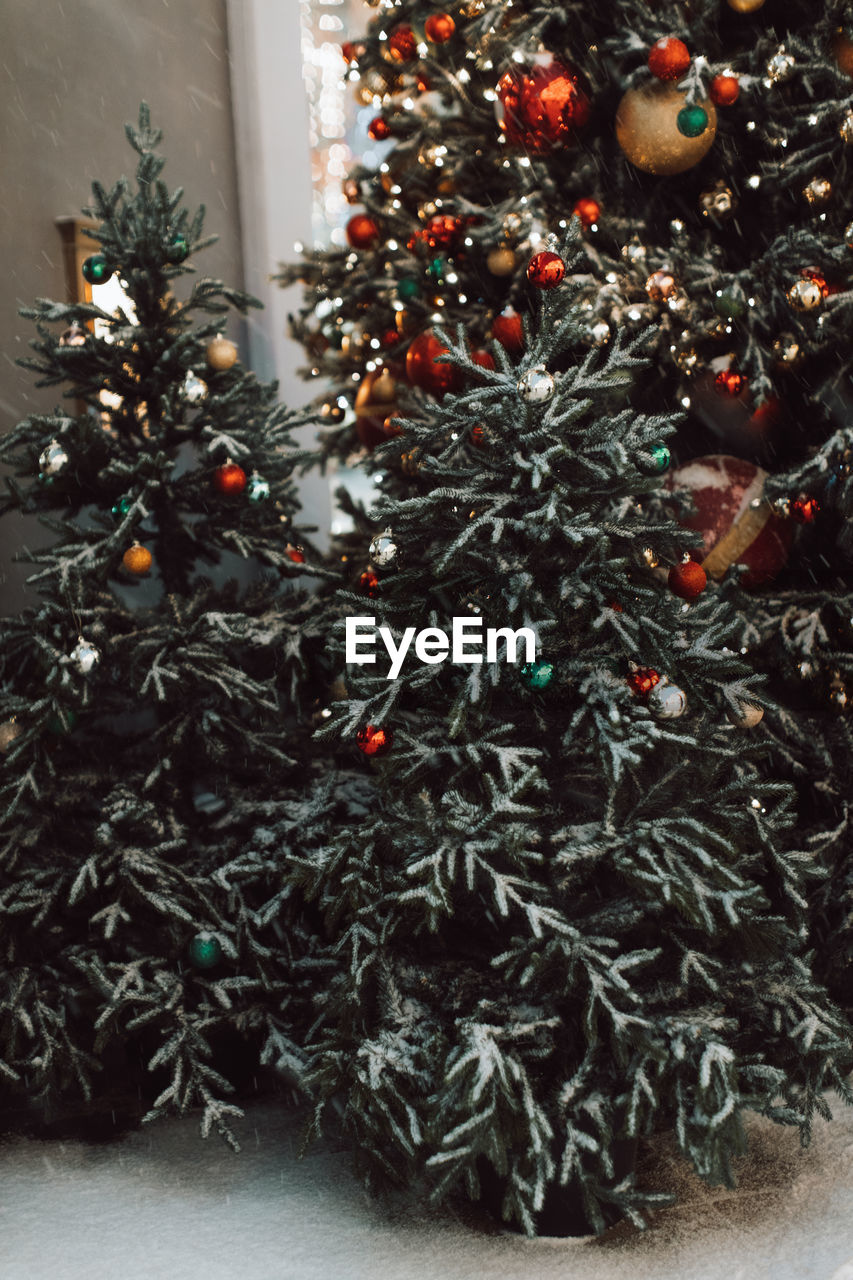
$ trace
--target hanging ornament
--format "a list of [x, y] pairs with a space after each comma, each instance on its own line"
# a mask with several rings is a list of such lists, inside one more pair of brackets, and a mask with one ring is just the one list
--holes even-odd
[[524, 219], [518, 212], [510, 211], [503, 217], [502, 226], [505, 235], [511, 239], [517, 239], [520, 235], [524, 226]]
[[85, 281], [92, 285], [105, 283], [113, 274], [113, 268], [109, 266], [106, 257], [102, 254], [96, 254], [88, 257], [82, 263], [81, 271]]
[[702, 192], [699, 198], [700, 209], [703, 216], [718, 224], [723, 224], [732, 218], [738, 206], [738, 202], [731, 189], [721, 179], [714, 186]]
[[264, 502], [269, 499], [271, 490], [269, 482], [264, 479], [255, 469], [248, 480], [247, 495], [250, 501], [254, 503], [259, 503]]
[[494, 318], [491, 329], [491, 336], [502, 345], [509, 355], [518, 357], [524, 349], [524, 335], [522, 319], [519, 313], [513, 308], [509, 306]]
[[775, 362], [778, 367], [791, 371], [795, 370], [801, 366], [804, 358], [804, 352], [796, 335], [789, 333], [783, 333], [773, 341], [772, 350]]
[[441, 256], [436, 256], [427, 265], [425, 272], [428, 277], [436, 284], [441, 285], [445, 283], [445, 278], [448, 268], [448, 263], [446, 259]]
[[716, 374], [714, 381], [715, 390], [718, 394], [733, 397], [741, 396], [746, 390], [748, 385], [748, 379], [733, 367], [729, 367], [721, 370]]
[[665, 36], [657, 40], [651, 47], [648, 57], [648, 67], [654, 76], [663, 81], [675, 81], [680, 80], [690, 66], [691, 58], [686, 45], [679, 39], [673, 36]]
[[461, 369], [439, 358], [447, 354], [449, 349], [441, 343], [432, 330], [426, 330], [412, 341], [406, 356], [406, 374], [410, 384], [439, 397], [449, 392], [458, 390], [461, 383]]
[[541, 404], [550, 400], [554, 393], [555, 387], [554, 378], [544, 365], [540, 365], [526, 371], [519, 380], [517, 384], [517, 391], [520, 398], [527, 404]]
[[670, 568], [668, 576], [668, 585], [673, 594], [686, 601], [692, 602], [704, 591], [707, 585], [707, 574], [700, 564], [690, 558], [689, 554], [685, 554], [681, 562], [674, 565]]
[[480, 368], [491, 371], [495, 371], [496, 365], [494, 358], [490, 352], [484, 349], [473, 349], [471, 352], [471, 359], [473, 364]]
[[738, 78], [731, 74], [717, 74], [711, 81], [709, 87], [709, 95], [715, 106], [722, 107], [733, 105], [739, 97], [740, 87]]
[[543, 251], [536, 254], [530, 261], [526, 270], [527, 279], [538, 288], [544, 290], [549, 290], [560, 284], [565, 276], [566, 266], [560, 255], [551, 251]]
[[692, 509], [690, 514], [674, 513], [682, 526], [699, 534], [693, 550], [709, 577], [719, 580], [733, 564], [746, 566], [740, 583], [747, 589], [757, 588], [772, 580], [786, 563], [792, 540], [792, 529], [787, 521], [775, 514], [770, 502], [764, 499], [765, 471], [744, 459], [718, 454], [699, 457], [670, 473], [665, 482], [666, 487], [675, 491], [687, 491]]
[[517, 261], [515, 251], [507, 246], [500, 246], [490, 250], [486, 259], [486, 265], [489, 272], [496, 277], [504, 277], [510, 275], [514, 272]]
[[189, 944], [188, 951], [191, 962], [196, 969], [203, 970], [209, 970], [217, 966], [222, 958], [222, 947], [216, 936], [206, 930], [194, 935]]
[[459, 247], [466, 225], [461, 217], [436, 214], [430, 217], [425, 227], [418, 230], [410, 237], [407, 246], [412, 252], [424, 247], [432, 251], [441, 250], [452, 252]]
[[582, 323], [579, 330], [581, 339], [585, 345], [594, 348], [599, 348], [603, 346], [611, 339], [611, 329], [609, 323], [603, 319], [599, 318], [588, 322]]
[[342, 185], [342, 190], [347, 203], [351, 205], [359, 203], [361, 199], [361, 188], [359, 182], [355, 179], [351, 177], [346, 177]]
[[127, 515], [130, 510], [133, 502], [129, 496], [125, 495], [120, 497], [117, 501], [111, 508], [111, 513], [116, 519], [120, 519]]
[[389, 414], [383, 421], [383, 436], [388, 439], [396, 437], [403, 434], [403, 428], [401, 422], [393, 414]]
[[369, 548], [369, 558], [376, 567], [387, 568], [395, 562], [398, 554], [398, 549], [394, 540], [391, 528], [387, 528], [372, 538]]
[[655, 669], [630, 663], [630, 672], [627, 678], [628, 684], [636, 696], [646, 697], [660, 681], [660, 675]]
[[651, 301], [658, 303], [666, 302], [677, 294], [678, 286], [672, 274], [665, 270], [658, 270], [651, 274], [645, 282], [645, 290], [648, 297]]
[[100, 660], [100, 652], [96, 646], [79, 635], [77, 643], [69, 656], [79, 672], [84, 675], [89, 674]]
[[813, 312], [821, 306], [825, 295], [817, 281], [807, 278], [803, 278], [794, 283], [788, 291], [787, 300], [792, 309], [798, 312]]
[[687, 704], [686, 695], [681, 688], [663, 678], [648, 693], [647, 704], [654, 717], [661, 719], [673, 719], [678, 718], [684, 714]]
[[637, 465], [639, 469], [647, 474], [654, 475], [662, 474], [669, 468], [671, 461], [671, 452], [664, 442], [657, 442], [644, 447], [644, 454], [648, 455], [648, 461], [645, 457], [638, 459]]
[[391, 136], [392, 131], [390, 126], [386, 119], [381, 115], [376, 117], [369, 123], [367, 131], [371, 140], [380, 142], [385, 140]]
[[285, 554], [292, 563], [300, 564], [305, 562], [305, 557], [303, 548], [299, 545], [288, 542], [285, 547]]
[[5, 754], [9, 749], [15, 740], [20, 736], [22, 730], [14, 718], [0, 724], [0, 753]]
[[384, 367], [364, 374], [354, 401], [357, 434], [361, 443], [370, 451], [387, 438], [384, 429], [385, 420], [397, 412], [396, 402], [397, 392], [395, 381], [389, 370]]
[[485, 427], [481, 424], [475, 424], [471, 430], [470, 439], [472, 444], [479, 448], [484, 448], [488, 442], [488, 434]]
[[499, 127], [509, 143], [534, 153], [541, 153], [573, 141], [578, 130], [586, 124], [590, 111], [589, 99], [578, 72], [573, 66], [556, 58], [549, 52], [532, 57], [532, 65], [515, 64], [501, 77], [496, 90], [495, 112]]
[[839, 29], [832, 41], [832, 52], [839, 70], [846, 75], [853, 78], [853, 43], [843, 31]]
[[795, 65], [795, 58], [784, 50], [784, 46], [781, 46], [766, 64], [766, 79], [771, 84], [783, 83], [789, 79], [793, 73]]
[[832, 194], [832, 186], [830, 181], [823, 177], [817, 177], [809, 182], [802, 190], [802, 195], [806, 202], [814, 209], [821, 209], [830, 201]]
[[359, 578], [359, 586], [364, 595], [372, 599], [377, 598], [381, 593], [381, 586], [379, 577], [372, 568], [369, 568], [362, 572]]
[[46, 476], [54, 476], [58, 474], [68, 465], [69, 457], [65, 449], [55, 438], [39, 456], [39, 466], [42, 474]]
[[168, 262], [175, 265], [183, 263], [189, 255], [190, 247], [186, 236], [181, 233], [177, 233], [172, 239], [166, 249], [166, 257]]
[[208, 345], [206, 349], [206, 358], [208, 366], [215, 371], [227, 371], [236, 363], [238, 356], [238, 351], [236, 346], [233, 342], [221, 335], [217, 335]]
[[128, 571], [137, 576], [144, 576], [149, 572], [153, 562], [153, 557], [150, 551], [137, 541], [123, 553], [122, 564]]
[[383, 48], [383, 56], [387, 56], [390, 61], [403, 62], [413, 61], [417, 56], [417, 40], [411, 27], [407, 24], [400, 24], [389, 35], [386, 45], [387, 53]]
[[766, 0], [727, 0], [728, 6], [733, 10], [739, 13], [749, 14], [758, 11], [764, 4]]
[[364, 754], [371, 757], [377, 757], [385, 755], [392, 747], [394, 734], [392, 730], [368, 724], [358, 730], [356, 737], [356, 743], [360, 751]]
[[341, 54], [347, 64], [350, 65], [358, 62], [359, 58], [363, 57], [366, 51], [366, 46], [360, 42], [344, 41], [341, 45]]
[[79, 324], [75, 321], [60, 335], [59, 344], [62, 347], [79, 347], [85, 345], [87, 338], [87, 331]]
[[187, 402], [194, 405], [200, 403], [205, 397], [208, 391], [207, 384], [201, 379], [196, 376], [191, 369], [187, 373], [181, 386], [181, 395]]
[[447, 42], [454, 35], [456, 24], [451, 15], [447, 13], [439, 13], [429, 16], [424, 26], [424, 32], [428, 40], [433, 43], [440, 44]]
[[519, 675], [524, 684], [529, 688], [535, 690], [545, 690], [550, 684], [554, 675], [554, 667], [552, 663], [541, 660], [522, 665], [519, 670]]
[[422, 286], [420, 281], [413, 277], [403, 277], [396, 283], [396, 290], [398, 298], [402, 301], [406, 302], [411, 301], [419, 297], [422, 292]]
[[594, 226], [600, 221], [601, 215], [601, 207], [597, 201], [589, 197], [585, 197], [578, 200], [573, 209], [573, 216], [577, 216], [584, 227], [588, 229]]
[[[680, 173], [696, 165], [710, 149], [716, 133], [716, 110], [710, 99], [688, 108], [685, 94], [670, 83], [654, 80], [627, 91], [618, 105], [615, 124], [618, 143], [627, 159], [639, 169], [657, 175], [670, 175]], [[686, 128], [697, 128], [700, 122], [699, 111], [704, 112], [704, 123], [698, 132], [685, 132]]]
[[226, 463], [219, 466], [213, 471], [213, 485], [222, 495], [231, 496], [244, 492], [247, 482], [247, 477], [243, 468], [229, 459]]
[[350, 246], [355, 249], [369, 249], [377, 246], [381, 238], [378, 226], [372, 217], [364, 213], [359, 213], [350, 218], [345, 229], [347, 240]]
[[738, 702], [735, 707], [728, 707], [726, 711], [727, 717], [732, 724], [740, 728], [751, 728], [757, 726], [764, 717], [764, 709], [758, 705], [746, 702]]
[[800, 524], [811, 524], [815, 522], [820, 512], [820, 506], [816, 499], [808, 495], [802, 494], [789, 503], [790, 516]]

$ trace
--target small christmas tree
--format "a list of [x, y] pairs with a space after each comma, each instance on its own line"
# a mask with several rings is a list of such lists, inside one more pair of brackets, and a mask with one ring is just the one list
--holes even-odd
[[291, 523], [297, 507], [289, 433], [295, 419], [276, 406], [276, 386], [262, 384], [240, 364], [236, 345], [220, 332], [227, 314], [261, 304], [216, 280], [199, 278], [182, 299], [172, 292], [210, 239], [202, 239], [203, 208], [192, 216], [161, 180], [160, 137], [145, 106], [127, 136], [138, 157], [135, 189], [123, 178], [108, 191], [96, 182], [90, 214], [99, 224], [82, 274], [92, 284], [118, 276], [124, 293], [114, 311], [88, 301], [69, 305], [41, 300], [25, 313], [37, 322], [36, 355], [22, 362], [46, 385], [61, 384], [83, 412], [32, 416], [2, 441], [2, 459], [15, 467], [2, 510], [35, 513], [56, 535], [51, 547], [31, 555], [37, 603], [1, 623], [0, 926], [4, 959], [0, 990], [0, 1065], [7, 1106], [37, 1120], [79, 1112], [87, 1122], [136, 1116], [141, 1102], [154, 1113], [203, 1105], [203, 1127], [228, 1128], [227, 1092], [256, 1078], [262, 1062], [292, 1072], [299, 1054], [289, 1038], [302, 987], [299, 922], [290, 918], [279, 858], [264, 823], [292, 803], [311, 769], [306, 748], [313, 692], [305, 683], [317, 639], [310, 598], [292, 582], [310, 572], [311, 553]]

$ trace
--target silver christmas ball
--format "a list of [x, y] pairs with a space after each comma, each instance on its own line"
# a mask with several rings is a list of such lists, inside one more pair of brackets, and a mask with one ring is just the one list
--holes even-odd
[[65, 449], [55, 438], [46, 448], [39, 457], [39, 463], [42, 473], [46, 475], [55, 475], [62, 471], [69, 461], [69, 457]]
[[95, 645], [81, 636], [69, 656], [81, 674], [89, 674], [100, 660], [100, 652]]
[[207, 393], [207, 384], [190, 370], [187, 373], [181, 388], [181, 392], [184, 399], [191, 404], [197, 404], [203, 400]]
[[257, 472], [253, 472], [249, 479], [247, 487], [247, 495], [250, 501], [255, 502], [262, 502], [269, 498], [270, 494], [270, 487], [269, 482], [262, 478]]
[[609, 323], [601, 318], [590, 322], [582, 326], [581, 335], [585, 344], [596, 348], [604, 345], [610, 340], [611, 332]]
[[649, 693], [647, 701], [648, 707], [657, 718], [664, 719], [678, 718], [685, 712], [687, 703], [686, 695], [679, 687], [662, 679]]
[[383, 532], [375, 536], [369, 546], [369, 558], [376, 567], [388, 567], [396, 558], [398, 549], [394, 541], [391, 529], [387, 527]]
[[517, 384], [517, 390], [520, 397], [526, 404], [539, 404], [547, 402], [554, 395], [555, 382], [553, 377], [544, 366], [536, 366], [522, 375]]
[[792, 75], [795, 65], [795, 58], [785, 50], [783, 45], [769, 60], [766, 67], [766, 75], [769, 82], [774, 84], [784, 82]]

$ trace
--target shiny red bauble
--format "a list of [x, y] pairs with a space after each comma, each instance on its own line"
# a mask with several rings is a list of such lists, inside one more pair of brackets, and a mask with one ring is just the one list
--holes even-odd
[[449, 40], [455, 32], [456, 23], [449, 13], [440, 13], [429, 16], [423, 29], [427, 38], [431, 43], [443, 43]]
[[350, 218], [346, 225], [346, 234], [348, 242], [353, 249], [368, 249], [378, 245], [380, 238], [379, 229], [374, 219], [367, 214], [359, 213]]
[[548, 290], [555, 287], [561, 283], [565, 276], [565, 264], [562, 259], [557, 253], [550, 251], [543, 251], [538, 253], [530, 260], [526, 272], [528, 280], [538, 288]]
[[356, 732], [356, 743], [360, 751], [367, 756], [380, 756], [385, 754], [390, 750], [393, 743], [393, 734], [392, 730], [368, 724]]
[[235, 495], [243, 492], [247, 483], [246, 473], [242, 467], [235, 463], [229, 462], [216, 468], [213, 474], [213, 485], [222, 495]]
[[747, 389], [748, 379], [734, 368], [730, 367], [717, 372], [713, 383], [718, 394], [733, 397], [739, 396]]
[[659, 673], [651, 667], [635, 666], [627, 678], [627, 682], [634, 693], [640, 696], [646, 696], [660, 681]]
[[507, 308], [494, 318], [491, 331], [492, 337], [499, 342], [510, 355], [519, 355], [524, 349], [524, 336], [522, 319], [519, 313], [511, 308]]
[[437, 358], [448, 353], [448, 348], [441, 343], [431, 330], [427, 330], [412, 341], [406, 356], [406, 375], [411, 385], [439, 396], [458, 389], [461, 381], [461, 372], [459, 368]]
[[411, 26], [401, 23], [389, 36], [387, 43], [388, 54], [392, 60], [402, 62], [414, 60], [417, 55], [417, 41]]
[[712, 78], [709, 88], [709, 96], [714, 104], [721, 107], [731, 105], [737, 100], [740, 90], [739, 80], [736, 76], [719, 74]]
[[570, 142], [589, 119], [590, 107], [588, 94], [577, 69], [549, 54], [535, 56], [532, 66], [513, 65], [498, 82], [495, 108], [499, 126], [508, 141], [536, 154]]
[[305, 558], [304, 553], [301, 547], [290, 544], [288, 544], [286, 548], [286, 553], [290, 561], [294, 563], [305, 563]]
[[578, 217], [584, 227], [588, 228], [595, 224], [600, 220], [601, 214], [601, 208], [598, 202], [591, 198], [580, 198], [576, 203], [573, 210], [573, 215]]
[[372, 120], [368, 126], [368, 136], [374, 141], [383, 141], [391, 136], [391, 128], [386, 119], [382, 116], [377, 116]]
[[707, 585], [707, 575], [705, 570], [700, 564], [693, 560], [687, 559], [671, 567], [668, 576], [668, 585], [673, 594], [686, 601], [692, 602], [704, 591]]
[[690, 66], [691, 58], [686, 45], [676, 37], [669, 36], [661, 38], [651, 47], [648, 58], [648, 66], [653, 75], [664, 81], [675, 81], [681, 78]]
[[790, 503], [790, 511], [791, 517], [801, 524], [810, 524], [815, 522], [820, 511], [820, 506], [815, 498], [805, 495], [801, 495]]

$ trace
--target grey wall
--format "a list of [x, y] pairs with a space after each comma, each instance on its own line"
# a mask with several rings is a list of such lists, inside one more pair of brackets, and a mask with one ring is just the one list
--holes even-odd
[[[56, 216], [76, 214], [87, 201], [94, 177], [108, 185], [122, 174], [132, 177], [135, 156], [124, 138], [124, 121], [135, 120], [141, 98], [150, 104], [154, 123], [164, 129], [163, 153], [169, 158], [163, 177], [170, 187], [184, 186], [186, 203], [207, 205], [206, 231], [219, 235], [219, 242], [197, 258], [197, 269], [241, 287], [243, 276], [224, 0], [3, 0], [0, 15], [0, 174], [0, 430], [6, 430], [29, 412], [50, 410], [57, 402], [61, 388], [34, 389], [32, 375], [14, 367], [15, 357], [26, 353], [31, 324], [17, 316], [17, 308], [38, 296], [65, 299], [65, 281]], [[0, 613], [21, 607], [26, 566], [10, 563], [17, 546], [35, 541], [32, 523], [10, 516], [0, 522]]]

